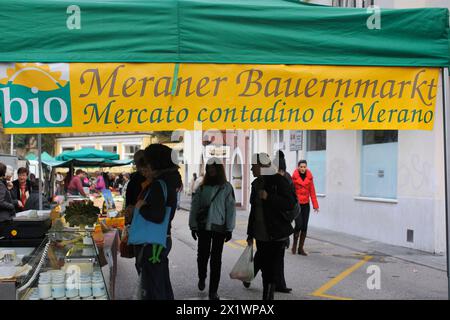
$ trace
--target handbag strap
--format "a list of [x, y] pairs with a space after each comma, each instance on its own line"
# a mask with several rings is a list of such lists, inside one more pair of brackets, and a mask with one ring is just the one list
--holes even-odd
[[159, 182], [162, 188], [164, 197], [164, 202], [166, 206], [167, 204], [168, 193], [167, 190], [167, 186], [164, 180], [158, 179]]
[[210, 202], [210, 206], [212, 204], [215, 199], [222, 189], [222, 187], [219, 187], [219, 188], [213, 197]]
[[[162, 189], [164, 197], [164, 202], [165, 206], [167, 205], [167, 201], [168, 195], [167, 186], [164, 180], [159, 179], [156, 181], [158, 181]], [[143, 199], [146, 200], [150, 193], [150, 188], [149, 188], [146, 193]]]

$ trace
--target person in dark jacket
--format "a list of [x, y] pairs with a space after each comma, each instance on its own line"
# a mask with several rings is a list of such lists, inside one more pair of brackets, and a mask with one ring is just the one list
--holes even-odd
[[0, 223], [12, 220], [12, 218], [15, 214], [15, 209], [11, 195], [7, 188], [7, 183], [5, 179], [5, 175], [7, 166], [0, 162]]
[[[31, 191], [30, 196], [27, 202], [26, 202], [24, 210], [39, 210], [39, 185], [40, 181], [41, 180], [37, 179], [31, 182]], [[50, 209], [50, 205], [47, 199], [43, 196], [42, 199], [43, 203], [42, 210], [48, 210]]]
[[284, 219], [282, 213], [294, 209], [296, 200], [291, 188], [286, 178], [276, 172], [276, 170], [271, 164], [269, 156], [263, 153], [253, 155], [251, 171], [256, 179], [252, 182], [252, 186], [250, 200], [251, 207], [248, 224], [247, 235], [247, 244], [253, 246], [254, 239], [260, 256], [263, 282], [263, 300], [273, 300], [276, 286], [276, 277], [281, 273], [280, 269], [283, 265], [283, 256], [286, 241], [293, 232], [292, 225]]
[[[149, 182], [148, 189], [143, 190], [144, 197], [135, 204], [143, 218], [154, 223], [162, 223], [166, 216], [166, 214], [170, 214], [169, 221], [173, 219], [176, 210], [177, 202], [177, 190], [181, 185], [181, 177], [178, 171], [178, 167], [172, 160], [172, 149], [164, 145], [158, 144], [152, 144], [145, 149], [145, 159], [146, 165], [143, 171], [143, 174]], [[171, 230], [171, 223], [169, 222], [167, 230], [167, 236], [166, 247], [160, 252], [158, 264], [151, 261], [154, 256], [154, 246], [150, 244], [141, 246], [140, 252], [137, 257], [141, 275], [141, 295], [143, 300], [173, 300], [174, 297], [170, 280], [169, 265], [168, 255], [171, 249], [172, 241], [170, 236]], [[167, 199], [165, 199], [161, 183], [157, 180], [162, 180], [167, 188]], [[166, 207], [170, 207], [170, 211], [166, 213]]]
[[[295, 188], [292, 179], [286, 169], [287, 168], [284, 153], [280, 150], [279, 150], [274, 160], [274, 164], [278, 169], [278, 173], [287, 179], [292, 190], [293, 194], [295, 194]], [[293, 289], [287, 287], [284, 272], [284, 262], [285, 252], [283, 249], [282, 259], [282, 263], [281, 267], [277, 269], [278, 273], [275, 279], [276, 287], [274, 291], [284, 293], [290, 293]], [[257, 273], [261, 270], [261, 265], [262, 261], [261, 256], [257, 250], [254, 257], [254, 276], [256, 277]], [[249, 288], [251, 284], [250, 282], [242, 282], [246, 288]], [[285, 247], [289, 249], [289, 237], [285, 243]]]
[[13, 187], [11, 191], [11, 196], [15, 207], [15, 211], [18, 212], [23, 211], [30, 194], [31, 190], [31, 182], [29, 178], [28, 179], [29, 172], [28, 168], [22, 167], [18, 169], [18, 179], [13, 182]]

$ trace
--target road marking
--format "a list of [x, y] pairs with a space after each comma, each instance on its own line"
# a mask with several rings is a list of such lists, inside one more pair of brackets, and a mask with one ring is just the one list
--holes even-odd
[[247, 247], [248, 243], [247, 245], [247, 240], [235, 240], [235, 243], [241, 246], [242, 247]]
[[224, 243], [226, 244], [226, 245], [235, 249], [239, 249], [241, 247], [237, 245], [232, 242], [229, 241], [229, 242]]
[[321, 287], [312, 293], [311, 296], [327, 298], [341, 300], [351, 300], [351, 298], [340, 297], [327, 294], [324, 293], [329, 290], [361, 267], [370, 260], [373, 259], [373, 256], [365, 256], [362, 260], [357, 263], [344, 271], [340, 274], [326, 283]]

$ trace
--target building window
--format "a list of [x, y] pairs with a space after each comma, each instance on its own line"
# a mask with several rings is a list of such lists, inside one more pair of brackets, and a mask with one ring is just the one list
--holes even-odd
[[103, 145], [102, 148], [103, 151], [114, 153], [118, 153], [118, 149], [117, 145]]
[[95, 149], [95, 146], [93, 145], [84, 145], [79, 147], [81, 148], [79, 149], [89, 149], [87, 148], [91, 149]]
[[398, 148], [398, 131], [394, 130], [364, 130], [362, 133], [361, 171], [361, 196], [380, 198], [390, 198], [395, 199], [397, 196], [397, 170]]
[[73, 147], [62, 147], [62, 152], [65, 152], [74, 151], [75, 148]]
[[321, 194], [325, 194], [326, 178], [326, 130], [314, 130], [310, 131], [307, 131], [306, 155], [306, 159], [308, 163], [308, 167], [314, 177], [316, 192]]
[[284, 141], [284, 130], [280, 130], [278, 131], [279, 137], [278, 141], [281, 143], [285, 142]]
[[285, 149], [284, 136], [284, 130], [273, 130], [272, 133], [271, 137], [272, 137], [273, 146], [274, 150], [283, 150]]
[[140, 150], [141, 146], [137, 144], [128, 145], [124, 145], [124, 148], [123, 159], [133, 159], [135, 153], [139, 150]]

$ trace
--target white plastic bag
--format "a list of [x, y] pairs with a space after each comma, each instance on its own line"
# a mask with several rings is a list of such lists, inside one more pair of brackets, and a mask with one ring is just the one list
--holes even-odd
[[247, 246], [242, 254], [234, 266], [230, 274], [230, 278], [239, 280], [247, 282], [251, 282], [254, 278], [254, 273], [253, 250], [253, 246]]

